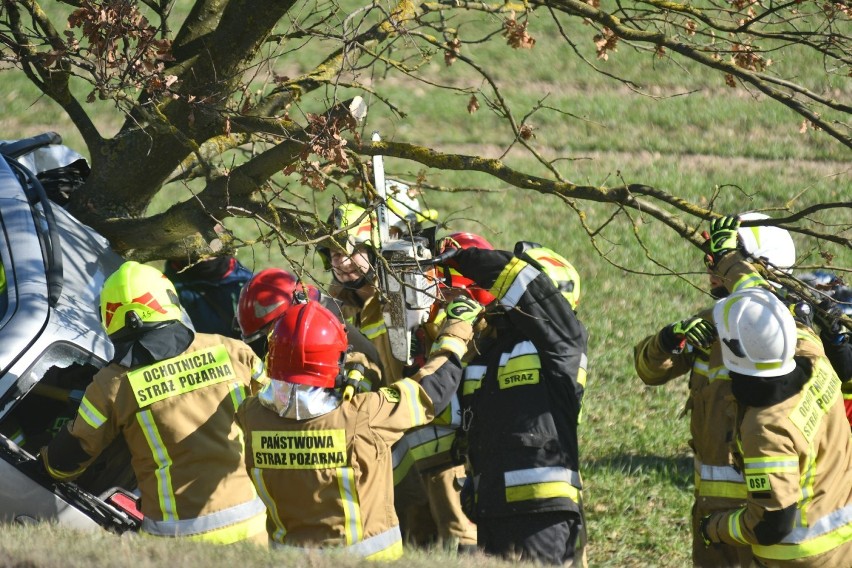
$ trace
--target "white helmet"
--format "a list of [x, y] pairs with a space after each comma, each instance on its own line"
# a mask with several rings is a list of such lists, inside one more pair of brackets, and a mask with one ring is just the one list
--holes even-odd
[[730, 371], [756, 377], [773, 377], [788, 374], [795, 369], [794, 357], [797, 338], [796, 324], [791, 313], [779, 298], [765, 288], [755, 287], [740, 290], [717, 302], [713, 311], [713, 318], [718, 330], [724, 364]]
[[[776, 268], [788, 272], [795, 263], [796, 257], [795, 245], [789, 232], [782, 228], [770, 226], [756, 226], [752, 227], [739, 227], [738, 234], [746, 253], [753, 258], [763, 258]], [[739, 215], [740, 221], [766, 219], [771, 217], [761, 213], [750, 212]]]

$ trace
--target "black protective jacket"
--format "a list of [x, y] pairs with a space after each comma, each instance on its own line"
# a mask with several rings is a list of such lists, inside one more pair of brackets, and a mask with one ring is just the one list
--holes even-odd
[[496, 323], [496, 336], [466, 367], [462, 386], [463, 428], [467, 428], [470, 461], [476, 494], [476, 514], [478, 518], [506, 516], [551, 511], [575, 511], [582, 515], [577, 430], [586, 377], [588, 333], [568, 303], [546, 274], [508, 252], [466, 248], [453, 259], [461, 273], [492, 293], [506, 312]]

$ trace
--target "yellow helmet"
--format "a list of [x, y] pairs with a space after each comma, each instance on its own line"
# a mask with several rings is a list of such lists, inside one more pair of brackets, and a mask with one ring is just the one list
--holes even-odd
[[428, 221], [436, 224], [439, 216], [435, 209], [422, 209], [419, 201], [416, 197], [416, 193], [412, 193], [410, 186], [396, 180], [388, 179], [386, 181], [388, 196], [386, 200], [388, 215], [389, 225], [403, 236], [408, 236], [420, 232], [423, 224]]
[[564, 257], [552, 250], [539, 244], [521, 241], [515, 245], [515, 255], [529, 261], [546, 274], [569, 303], [575, 311], [580, 301], [581, 286], [579, 274], [572, 264]]
[[127, 261], [115, 272], [106, 279], [100, 295], [100, 310], [102, 324], [110, 337], [126, 332], [136, 331], [146, 328], [156, 328], [167, 322], [183, 320], [183, 314], [174, 285], [165, 275], [156, 268], [133, 261]]
[[[361, 244], [371, 244], [373, 240], [373, 214], [365, 215], [366, 209], [352, 202], [336, 206], [328, 220], [329, 224], [333, 226], [334, 231], [358, 222], [354, 226], [341, 233], [334, 239], [338, 247], [343, 247], [346, 253], [351, 253], [355, 247]], [[328, 240], [317, 246], [317, 252], [321, 255], [325, 269], [329, 270], [331, 266], [330, 261], [330, 246], [328, 242], [332, 239]]]

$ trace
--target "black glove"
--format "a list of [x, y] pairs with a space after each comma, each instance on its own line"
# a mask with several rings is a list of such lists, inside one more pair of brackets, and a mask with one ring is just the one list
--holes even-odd
[[687, 343], [698, 349], [706, 351], [716, 339], [718, 335], [716, 328], [711, 322], [699, 317], [694, 317], [667, 325], [660, 333], [661, 346], [667, 351], [674, 353], [681, 353]]
[[823, 341], [835, 345], [840, 345], [848, 340], [848, 335], [844, 332], [844, 328], [839, 319], [843, 314], [842, 309], [830, 299], [826, 299], [818, 305], [818, 309], [814, 310], [813, 320], [820, 327], [820, 335]]
[[737, 217], [731, 216], [725, 216], [711, 220], [709, 240], [709, 252], [714, 263], [717, 263], [722, 257], [738, 248], [738, 229], [740, 225], [740, 221]]
[[483, 310], [483, 306], [474, 300], [465, 295], [460, 295], [446, 306], [447, 318], [464, 321], [473, 325]]

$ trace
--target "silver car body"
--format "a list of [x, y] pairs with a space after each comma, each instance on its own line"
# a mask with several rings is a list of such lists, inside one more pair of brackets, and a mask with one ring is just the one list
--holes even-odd
[[[47, 215], [44, 204], [26, 194], [6, 160], [0, 158], [0, 260], [5, 273], [6, 291], [0, 290], [0, 423], [12, 417], [21, 401], [27, 397], [49, 369], [66, 368], [74, 362], [101, 368], [112, 357], [112, 346], [99, 321], [98, 294], [106, 277], [119, 266], [123, 259], [113, 252], [104, 238], [79, 222], [59, 206], [47, 204], [53, 215]], [[81, 528], [97, 529], [101, 526], [54, 491], [32, 479], [10, 461], [4, 452], [0, 457], [0, 521], [55, 520]], [[7, 447], [18, 448], [8, 437], [0, 435], [0, 441]], [[51, 290], [61, 285], [61, 292], [53, 303], [50, 298]]]

